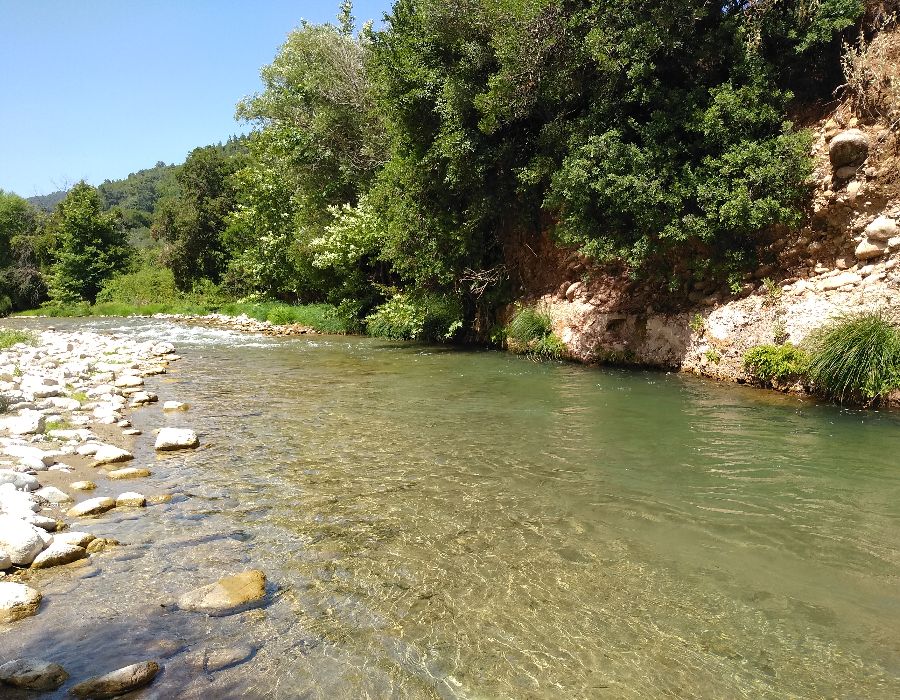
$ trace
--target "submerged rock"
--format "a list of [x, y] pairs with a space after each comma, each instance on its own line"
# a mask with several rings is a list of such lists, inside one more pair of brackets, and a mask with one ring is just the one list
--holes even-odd
[[250, 570], [236, 575], [225, 577], [214, 583], [201, 587], [181, 596], [178, 601], [178, 606], [183, 609], [198, 612], [203, 612], [213, 616], [222, 616], [236, 613], [264, 604], [266, 579], [264, 572], [257, 570]]
[[71, 689], [71, 693], [80, 698], [95, 698], [99, 699], [112, 698], [142, 687], [149, 684], [155, 677], [161, 668], [156, 661], [145, 661], [130, 665], [107, 674], [92, 678], [77, 685]]
[[256, 652], [256, 648], [250, 645], [244, 644], [240, 644], [231, 647], [207, 649], [204, 660], [204, 667], [207, 672], [211, 673], [237, 665], [251, 659]]
[[166, 401], [163, 405], [163, 411], [168, 412], [184, 411], [188, 410], [189, 406], [188, 404], [183, 402], [177, 401]]
[[96, 497], [98, 498], [89, 499], [78, 504], [70, 509], [67, 514], [71, 517], [78, 517], [101, 514], [115, 507], [115, 501], [109, 497]]
[[107, 476], [111, 479], [116, 480], [150, 477], [151, 473], [147, 468], [141, 468], [129, 467], [108, 472]]
[[117, 540], [110, 538], [95, 538], [87, 545], [86, 550], [89, 554], [93, 554], [102, 552], [109, 548], [121, 544]]
[[23, 584], [0, 581], [0, 622], [12, 622], [36, 614], [42, 598], [40, 593], [32, 588]]
[[48, 691], [57, 689], [69, 678], [69, 674], [58, 664], [38, 659], [23, 658], [4, 663], [0, 668], [0, 681], [19, 688], [38, 691]]
[[189, 429], [167, 428], [162, 428], [158, 434], [155, 445], [155, 450], [174, 450], [188, 448], [196, 448], [199, 444], [199, 439], [195, 431]]

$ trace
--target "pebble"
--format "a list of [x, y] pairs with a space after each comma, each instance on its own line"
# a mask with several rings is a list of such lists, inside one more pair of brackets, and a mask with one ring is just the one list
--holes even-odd
[[110, 479], [117, 480], [149, 477], [151, 474], [150, 470], [143, 468], [129, 467], [108, 472], [107, 475]]
[[92, 481], [86, 480], [84, 481], [78, 481], [70, 483], [70, 487], [75, 490], [85, 491], [97, 489], [97, 485]]

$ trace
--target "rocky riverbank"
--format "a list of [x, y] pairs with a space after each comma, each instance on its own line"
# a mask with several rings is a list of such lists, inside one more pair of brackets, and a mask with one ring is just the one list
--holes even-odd
[[[41, 584], [52, 580], [55, 570], [82, 566], [121, 544], [104, 533], [103, 514], [128, 510], [137, 513], [146, 506], [167, 501], [173, 494], [152, 488], [152, 469], [133, 465], [136, 441], [152, 439], [133, 427], [128, 413], [159, 401], [159, 395], [145, 383], [168, 372], [169, 366], [180, 359], [170, 342], [137, 342], [120, 335], [47, 331], [35, 335], [35, 344], [19, 344], [0, 352], [0, 628], [6, 633], [38, 616], [45, 602]], [[152, 682], [161, 667], [157, 660], [146, 659], [93, 679], [78, 678], [78, 668], [63, 669], [51, 659], [0, 659], [0, 696], [4, 686], [43, 691], [58, 689], [69, 681], [78, 682], [70, 691], [81, 697], [113, 697]], [[178, 609], [226, 615], [261, 604], [265, 597], [265, 576], [260, 572], [246, 572], [211, 584], [205, 580], [184, 591]], [[192, 428], [168, 425], [153, 431], [153, 449], [158, 453], [199, 448], [199, 437]], [[186, 401], [164, 401], [163, 412], [188, 417]], [[102, 576], [91, 578], [91, 585], [102, 585]]]
[[246, 333], [256, 333], [271, 337], [287, 337], [316, 334], [317, 332], [314, 328], [301, 324], [274, 324], [269, 321], [255, 319], [243, 314], [236, 316], [230, 316], [223, 314], [214, 313], [203, 315], [175, 314], [155, 314], [153, 318], [170, 320], [190, 325], [228, 330]]

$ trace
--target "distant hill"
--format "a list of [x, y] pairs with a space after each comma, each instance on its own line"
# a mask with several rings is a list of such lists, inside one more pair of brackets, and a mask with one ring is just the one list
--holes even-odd
[[29, 197], [25, 199], [36, 208], [48, 212], [53, 212], [60, 201], [66, 197], [67, 190], [59, 190], [48, 194]]

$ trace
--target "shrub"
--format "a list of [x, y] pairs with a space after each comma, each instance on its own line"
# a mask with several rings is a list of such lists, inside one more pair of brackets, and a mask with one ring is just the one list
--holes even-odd
[[793, 383], [805, 375], [809, 362], [809, 356], [805, 351], [790, 344], [782, 345], [763, 345], [755, 347], [746, 352], [744, 356], [744, 370], [757, 382], [768, 385], [773, 383], [782, 384]]
[[8, 329], [0, 328], [0, 349], [8, 348], [18, 343], [34, 344], [36, 340], [34, 333], [27, 331], [12, 329]]
[[449, 296], [437, 295], [422, 295], [416, 296], [400, 293], [380, 306], [365, 319], [367, 332], [372, 336], [405, 340], [451, 340], [462, 327], [462, 309], [459, 301]]
[[870, 118], [887, 120], [891, 124], [900, 118], [900, 36], [895, 29], [886, 32], [887, 27], [882, 27], [880, 32], [868, 43], [862, 34], [856, 47], [845, 44], [842, 62], [847, 88], [852, 99], [855, 112]]
[[117, 275], [104, 283], [101, 290], [97, 296], [97, 302], [118, 302], [133, 305], [153, 304], [165, 301], [174, 301], [180, 296], [175, 286], [173, 274], [168, 268], [158, 267], [147, 267], [132, 273]]
[[874, 404], [895, 389], [900, 388], [900, 329], [880, 311], [853, 316], [841, 317], [813, 334], [808, 341], [812, 356], [808, 370], [808, 375], [818, 392], [830, 399], [843, 403]]

